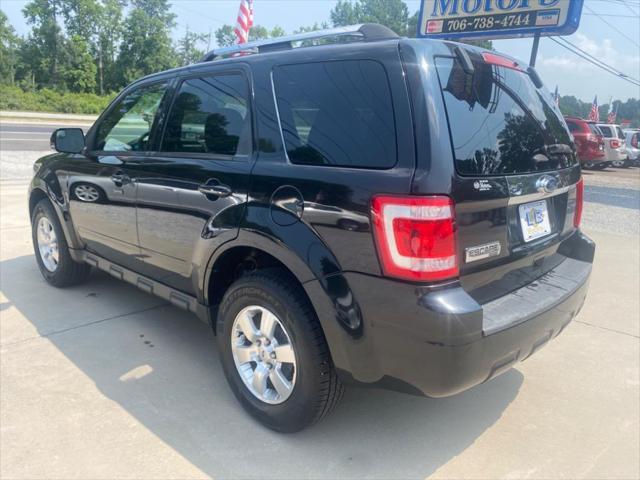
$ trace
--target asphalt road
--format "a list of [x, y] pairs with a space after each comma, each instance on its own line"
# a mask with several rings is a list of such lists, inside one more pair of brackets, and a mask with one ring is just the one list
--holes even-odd
[[[60, 125], [30, 124], [22, 124], [0, 123], [0, 150], [9, 151], [41, 151], [50, 149], [50, 138], [52, 133], [55, 129], [60, 128]], [[87, 126], [76, 126], [82, 128], [86, 133]], [[73, 125], [65, 125], [65, 127], [73, 127]]]

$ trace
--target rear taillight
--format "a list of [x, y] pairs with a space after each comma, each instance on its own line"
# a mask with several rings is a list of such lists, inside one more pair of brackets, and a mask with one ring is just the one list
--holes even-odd
[[372, 216], [376, 241], [381, 264], [385, 275], [413, 281], [436, 281], [456, 277], [459, 271], [456, 247], [456, 230], [453, 200], [445, 196], [411, 197], [376, 196], [372, 202]]
[[616, 149], [620, 147], [620, 141], [616, 139], [611, 139], [610, 142], [610, 147], [614, 149]]
[[574, 227], [577, 228], [580, 226], [581, 222], [584, 200], [584, 182], [582, 178], [576, 183], [576, 202], [574, 214]]
[[631, 143], [632, 147], [637, 148], [638, 148], [638, 142], [639, 134], [638, 136], [637, 134], [632, 136]]

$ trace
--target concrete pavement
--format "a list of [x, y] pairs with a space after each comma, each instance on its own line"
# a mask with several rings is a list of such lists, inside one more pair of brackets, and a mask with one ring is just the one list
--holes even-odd
[[640, 478], [640, 314], [639, 243], [636, 234], [611, 235], [590, 212], [593, 203], [586, 204], [585, 229], [599, 243], [590, 294], [581, 315], [563, 334], [530, 359], [495, 380], [449, 399], [427, 399], [376, 390], [349, 389], [337, 410], [322, 423], [296, 435], [279, 435], [261, 427], [243, 412], [226, 385], [211, 332], [195, 318], [106, 275], [94, 274], [85, 285], [62, 291], [49, 286], [40, 277], [32, 253], [26, 203], [25, 181], [0, 181], [0, 478], [441, 478]]

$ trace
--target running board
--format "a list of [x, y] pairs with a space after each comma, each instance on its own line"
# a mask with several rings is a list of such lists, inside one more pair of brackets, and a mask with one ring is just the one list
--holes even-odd
[[139, 274], [131, 270], [127, 269], [93, 253], [82, 251], [79, 255], [83, 261], [91, 266], [103, 271], [118, 279], [131, 284], [148, 293], [163, 299], [182, 309], [195, 314], [199, 319], [211, 326], [210, 308], [198, 302], [196, 298], [171, 288], [166, 285]]

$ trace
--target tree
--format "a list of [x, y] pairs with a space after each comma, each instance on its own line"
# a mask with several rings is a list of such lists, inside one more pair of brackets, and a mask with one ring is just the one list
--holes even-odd
[[32, 0], [22, 9], [27, 21], [33, 27], [25, 46], [21, 51], [21, 56], [30, 73], [33, 83], [61, 89], [66, 88], [60, 77], [59, 69], [64, 47], [64, 37], [58, 22], [58, 16], [60, 12], [60, 0]]
[[79, 35], [73, 35], [70, 39], [66, 40], [64, 52], [66, 56], [61, 66], [61, 76], [64, 81], [67, 88], [73, 92], [89, 93], [94, 91], [96, 86], [96, 76], [97, 68], [89, 49], [89, 45], [87, 41]]
[[364, 23], [378, 23], [386, 26], [400, 35], [405, 36], [409, 33], [409, 14], [407, 6], [402, 0], [339, 0], [335, 7], [331, 10], [330, 15], [331, 20], [334, 26], [343, 26]]
[[317, 22], [310, 26], [304, 26], [300, 27], [292, 33], [296, 34], [300, 33], [313, 32], [319, 30], [326, 29], [330, 28], [330, 26], [327, 22], [323, 22], [319, 25]]
[[119, 86], [114, 81], [114, 70], [117, 47], [122, 34], [122, 10], [126, 4], [126, 0], [60, 0], [61, 10], [67, 32], [72, 38], [75, 34], [87, 42], [90, 54], [94, 59], [96, 66], [96, 80], [100, 94], [104, 94], [105, 86], [112, 88]]
[[122, 40], [117, 66], [119, 70], [121, 82], [125, 84], [143, 76], [159, 71], [171, 68], [176, 66], [176, 55], [171, 40], [170, 33], [175, 24], [175, 15], [170, 12], [170, 6], [167, 0], [131, 0], [132, 8], [124, 23]]
[[219, 47], [224, 47], [232, 45], [236, 43], [236, 37], [232, 26], [226, 24], [216, 30], [215, 33], [216, 40]]
[[15, 33], [14, 28], [8, 23], [8, 19], [5, 13], [0, 10], [0, 83], [13, 85], [15, 82], [16, 72], [16, 68], [18, 60], [18, 54], [21, 42], [19, 37]]
[[[275, 26], [270, 32], [266, 27], [259, 25], [253, 25], [249, 32], [249, 42], [253, 41], [280, 37], [286, 34], [285, 30], [279, 26]], [[230, 46], [236, 44], [237, 40], [233, 26], [225, 24], [214, 32], [218, 46], [221, 47]]]
[[185, 35], [178, 40], [177, 45], [177, 51], [179, 58], [180, 65], [184, 66], [198, 62], [203, 56], [205, 52], [197, 47], [198, 45], [207, 41], [207, 35], [202, 34], [198, 34], [189, 30], [188, 25], [186, 28]]
[[99, 82], [99, 93], [102, 95], [106, 91], [112, 91], [120, 88], [116, 63], [119, 45], [123, 34], [123, 24], [122, 19], [123, 13], [123, 9], [126, 4], [126, 0], [102, 0], [102, 8], [100, 14], [100, 24], [97, 33], [97, 55]]
[[270, 33], [267, 28], [260, 25], [255, 25], [250, 28], [248, 40], [251, 41], [266, 39], [270, 37]]

